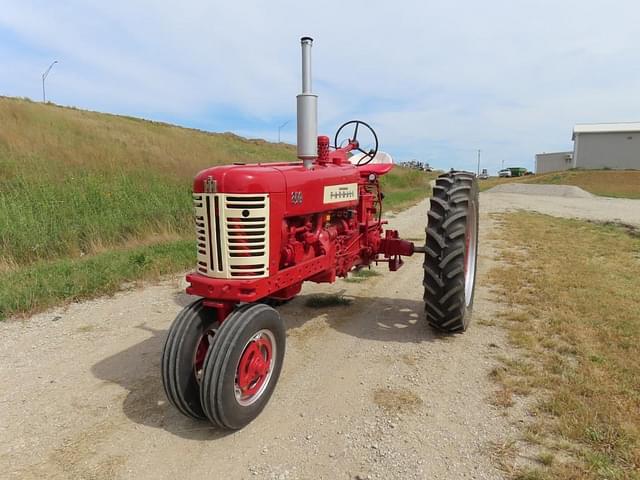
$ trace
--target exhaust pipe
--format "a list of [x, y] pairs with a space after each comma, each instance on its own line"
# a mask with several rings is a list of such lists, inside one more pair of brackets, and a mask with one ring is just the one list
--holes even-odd
[[305, 167], [312, 170], [314, 161], [317, 157], [317, 95], [312, 93], [311, 65], [311, 49], [313, 41], [311, 37], [301, 37], [302, 55], [302, 92], [297, 97], [297, 157], [302, 160]]

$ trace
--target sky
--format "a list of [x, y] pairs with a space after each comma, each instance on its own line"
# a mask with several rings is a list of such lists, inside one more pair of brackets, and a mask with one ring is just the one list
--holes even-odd
[[102, 0], [58, 1], [0, 0], [0, 94], [42, 100], [41, 74], [53, 60], [58, 60], [47, 79], [47, 100], [84, 109], [136, 116], [212, 131], [231, 131], [245, 136], [277, 141], [278, 126], [288, 122], [282, 130], [282, 140], [295, 144], [295, 96], [300, 90], [300, 36], [313, 36], [313, 89], [319, 96], [319, 132], [332, 137], [340, 123], [354, 118], [369, 122], [378, 134], [381, 148], [399, 161], [416, 159], [440, 168], [477, 169], [477, 149], [481, 150], [481, 166], [493, 173], [503, 165], [533, 167], [535, 153], [572, 150], [571, 135], [574, 123], [640, 121], [640, 1], [553, 0], [345, 1], [304, 2], [298, 1]]

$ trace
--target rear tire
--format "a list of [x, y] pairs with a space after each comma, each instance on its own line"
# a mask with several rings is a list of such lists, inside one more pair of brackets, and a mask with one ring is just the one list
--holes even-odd
[[477, 260], [478, 230], [479, 211], [477, 179], [474, 174], [466, 172], [449, 172], [438, 177], [434, 186], [426, 231], [425, 260], [423, 265], [424, 271], [424, 297], [427, 322], [438, 330], [452, 333], [465, 331], [469, 324], [473, 305]]
[[236, 430], [245, 426], [257, 417], [267, 404], [275, 388], [283, 363], [286, 333], [284, 323], [276, 310], [266, 305], [259, 303], [244, 305], [235, 310], [223, 323], [217, 334], [205, 360], [200, 400], [206, 415], [212, 422], [224, 429]]

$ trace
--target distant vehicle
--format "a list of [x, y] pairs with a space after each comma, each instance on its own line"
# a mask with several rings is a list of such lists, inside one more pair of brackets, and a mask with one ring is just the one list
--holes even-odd
[[481, 174], [477, 177], [480, 179], [488, 179], [489, 177], [487, 170], [488, 169], [483, 169]]
[[501, 177], [505, 178], [506, 177], [513, 177], [512, 172], [511, 170], [507, 168], [508, 169], [503, 169], [498, 172], [498, 176]]
[[516, 177], [518, 177], [526, 175], [527, 171], [527, 169], [523, 167], [510, 167], [506, 169], [511, 172], [511, 176]]
[[401, 167], [402, 166], [408, 168], [416, 169], [422, 171], [428, 172], [432, 172], [433, 168], [427, 163], [423, 163], [417, 160], [408, 160], [410, 161], [400, 162]]

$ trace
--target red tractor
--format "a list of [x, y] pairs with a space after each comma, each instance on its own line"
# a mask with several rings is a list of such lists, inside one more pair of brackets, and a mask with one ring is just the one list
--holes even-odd
[[[285, 351], [285, 324], [272, 305], [290, 300], [298, 294], [304, 281], [330, 282], [374, 263], [386, 262], [392, 272], [401, 268], [403, 256], [424, 253], [424, 298], [427, 323], [444, 332], [463, 332], [468, 325], [473, 301], [478, 235], [478, 186], [474, 174], [454, 171], [438, 176], [433, 191], [424, 247], [402, 239], [396, 230], [383, 230], [382, 207], [384, 197], [378, 179], [394, 166], [390, 156], [379, 151], [376, 133], [363, 121], [349, 121], [339, 128], [331, 148], [328, 136], [317, 136], [317, 96], [311, 93], [311, 38], [303, 37], [302, 42], [303, 91], [297, 98], [298, 126], [297, 148], [300, 162], [218, 166], [198, 172], [193, 185], [197, 242], [197, 270], [187, 275], [187, 293], [200, 297], [181, 311], [170, 328], [162, 354], [162, 380], [168, 400], [185, 415], [197, 419], [208, 419], [223, 429], [240, 429], [256, 418], [268, 402], [280, 374]], [[365, 133], [372, 138], [370, 148], [358, 141]]]

